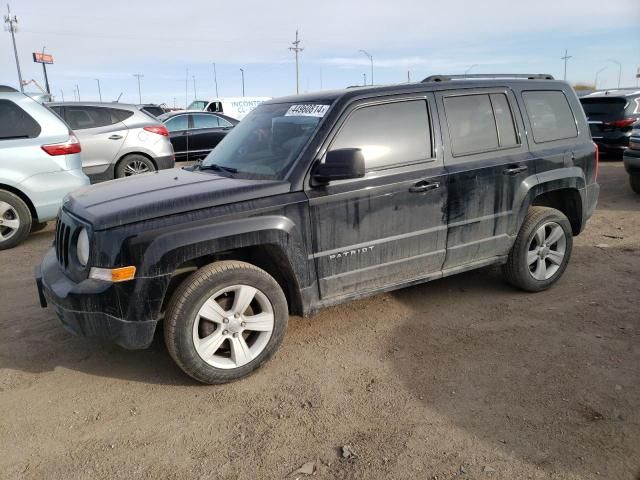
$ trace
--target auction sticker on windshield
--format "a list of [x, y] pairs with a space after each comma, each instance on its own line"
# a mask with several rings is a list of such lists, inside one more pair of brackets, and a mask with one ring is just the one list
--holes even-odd
[[285, 116], [300, 116], [319, 117], [323, 117], [328, 110], [331, 105], [315, 104], [300, 104], [296, 105], [292, 105], [285, 114]]

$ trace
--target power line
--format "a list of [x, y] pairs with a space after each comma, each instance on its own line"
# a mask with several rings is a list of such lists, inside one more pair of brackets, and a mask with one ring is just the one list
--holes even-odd
[[14, 52], [14, 56], [16, 64], [20, 88], [21, 92], [24, 92], [24, 89], [22, 76], [19, 62], [17, 49], [15, 37], [15, 33], [17, 32], [17, 26], [18, 20], [16, 15], [11, 15], [10, 8], [9, 4], [7, 4], [7, 15], [4, 16], [5, 30], [9, 31], [11, 34], [13, 45]]
[[292, 43], [293, 46], [288, 48], [295, 53], [296, 73], [296, 94], [299, 94], [299, 53], [305, 49], [300, 47], [301, 39], [299, 39], [299, 33], [296, 29], [296, 39]]

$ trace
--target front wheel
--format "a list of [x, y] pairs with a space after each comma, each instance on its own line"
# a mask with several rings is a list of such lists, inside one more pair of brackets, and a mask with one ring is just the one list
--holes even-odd
[[553, 208], [535, 206], [530, 208], [509, 254], [507, 262], [503, 267], [503, 274], [509, 283], [525, 291], [536, 292], [548, 289], [552, 285], [561, 277], [565, 270], [572, 252], [572, 229], [568, 219], [563, 213]]
[[223, 261], [213, 263], [196, 271], [181, 284], [171, 298], [165, 316], [164, 334], [168, 352], [183, 371], [200, 382], [210, 384], [224, 383], [244, 377], [258, 368], [274, 354], [282, 342], [288, 322], [288, 310], [286, 298], [278, 283], [266, 272], [253, 265], [238, 261]]
[[640, 194], [640, 174], [631, 174], [629, 179], [630, 181], [630, 185], [632, 189], [635, 193]]

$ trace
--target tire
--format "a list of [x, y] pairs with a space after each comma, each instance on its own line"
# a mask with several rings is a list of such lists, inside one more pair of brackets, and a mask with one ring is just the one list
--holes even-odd
[[126, 155], [117, 165], [115, 172], [115, 177], [120, 178], [157, 171], [153, 162], [148, 158], [142, 155], [136, 154]]
[[0, 190], [0, 250], [10, 249], [16, 246], [27, 238], [31, 230], [32, 222], [32, 217], [29, 208], [21, 198], [14, 194], [6, 191]]
[[32, 233], [40, 231], [46, 228], [48, 224], [47, 222], [39, 222], [35, 223], [32, 223], [30, 231]]
[[571, 257], [573, 236], [572, 229], [569, 221], [563, 213], [553, 208], [535, 206], [530, 208], [521, 227], [506, 263], [503, 267], [503, 273], [508, 283], [520, 289], [530, 292], [537, 292], [545, 290], [552, 286], [563, 274]]
[[630, 185], [632, 189], [636, 194], [640, 194], [640, 174], [633, 174], [629, 176], [630, 184]]
[[[288, 307], [286, 298], [278, 283], [265, 271], [248, 263], [237, 261], [220, 261], [208, 265], [195, 272], [182, 282], [170, 299], [164, 319], [164, 337], [169, 354], [182, 370], [197, 381], [208, 384], [222, 384], [245, 377], [254, 371], [271, 358], [282, 342], [288, 324]], [[245, 300], [252, 297], [250, 304]], [[236, 301], [243, 304], [236, 307]]]

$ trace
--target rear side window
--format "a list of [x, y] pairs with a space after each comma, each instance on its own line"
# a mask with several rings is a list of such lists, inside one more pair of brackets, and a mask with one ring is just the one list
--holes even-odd
[[170, 132], [178, 131], [183, 130], [188, 130], [188, 115], [178, 115], [180, 116], [173, 117], [166, 121], [165, 125]]
[[578, 133], [575, 119], [566, 97], [562, 91], [524, 91], [522, 94], [527, 112], [531, 125], [534, 142], [541, 143], [576, 137]]
[[444, 103], [449, 131], [451, 138], [453, 156], [458, 156], [489, 151], [517, 146], [519, 143], [515, 128], [512, 112], [505, 94], [471, 94], [444, 98]]
[[0, 102], [0, 140], [18, 139], [25, 138], [35, 138], [41, 133], [41, 126], [26, 112], [15, 103], [11, 101], [2, 99]]
[[114, 123], [121, 122], [129, 118], [133, 115], [133, 112], [127, 110], [115, 109], [109, 109], [112, 117], [112, 123]]
[[362, 149], [367, 170], [390, 167], [396, 165], [424, 160], [432, 157], [432, 148], [428, 113], [426, 101], [422, 100], [411, 100], [364, 107], [355, 110], [347, 119], [331, 144], [331, 149], [350, 148], [358, 148]]

